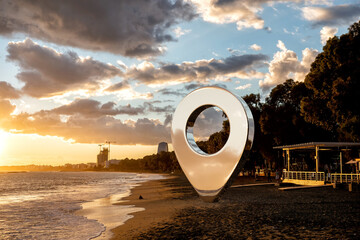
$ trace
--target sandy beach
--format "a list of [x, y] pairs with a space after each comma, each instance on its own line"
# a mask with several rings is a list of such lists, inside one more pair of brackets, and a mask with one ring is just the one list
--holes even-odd
[[[166, 179], [146, 182], [132, 190], [132, 195], [126, 198], [127, 201], [122, 204], [145, 208], [145, 211], [133, 213], [133, 217], [122, 225], [113, 229], [113, 239], [260, 239], [359, 239], [360, 219], [360, 191], [349, 192], [345, 189], [321, 188], [290, 191], [280, 191], [274, 186], [265, 186], [234, 188], [228, 189], [218, 203], [205, 203], [197, 195], [183, 175]], [[239, 178], [235, 184], [255, 183], [254, 179], [244, 178]], [[144, 199], [139, 199], [140, 194]]]

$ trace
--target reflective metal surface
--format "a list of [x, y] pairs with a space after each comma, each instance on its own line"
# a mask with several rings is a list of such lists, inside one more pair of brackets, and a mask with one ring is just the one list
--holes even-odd
[[[191, 184], [202, 198], [207, 201], [214, 201], [220, 193], [230, 185], [234, 177], [236, 177], [246, 160], [246, 156], [252, 145], [254, 134], [254, 126], [253, 117], [250, 110], [244, 101], [230, 92], [224, 89], [216, 87], [205, 87], [193, 91], [182, 100], [174, 113], [171, 132], [172, 144], [180, 165]], [[209, 107], [217, 106], [224, 111], [229, 119], [230, 127], [230, 132], [228, 140], [221, 150], [213, 154], [208, 154], [202, 151], [197, 145], [194, 139], [192, 131], [195, 120], [202, 111]]]

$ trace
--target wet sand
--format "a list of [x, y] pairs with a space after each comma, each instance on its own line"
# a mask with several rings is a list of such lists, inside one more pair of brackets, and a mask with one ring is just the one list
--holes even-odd
[[[345, 189], [320, 188], [289, 191], [280, 191], [274, 186], [263, 186], [228, 189], [218, 203], [204, 203], [197, 195], [184, 176], [163, 180], [147, 182], [132, 190], [132, 195], [127, 198], [128, 202], [122, 204], [145, 208], [145, 211], [133, 213], [134, 217], [112, 231], [114, 234], [112, 239], [360, 239], [360, 191], [349, 192]], [[246, 178], [239, 178], [235, 184], [255, 183], [254, 179]], [[140, 200], [138, 195], [142, 195], [144, 199]]]

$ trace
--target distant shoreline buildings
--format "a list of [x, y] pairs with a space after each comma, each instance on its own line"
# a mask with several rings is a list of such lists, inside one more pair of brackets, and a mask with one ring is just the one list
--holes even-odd
[[97, 156], [97, 167], [103, 168], [107, 166], [108, 164], [108, 156], [109, 152], [108, 148], [104, 147], [102, 148], [100, 148], [100, 152]]
[[162, 152], [168, 152], [168, 143], [164, 142], [160, 142], [158, 145], [157, 155], [158, 154], [160, 154]]
[[[105, 147], [101, 147], [103, 146], [103, 144], [99, 144], [100, 148], [100, 151], [98, 155], [97, 153], [97, 158], [96, 167], [101, 168], [108, 168], [112, 165], [119, 165], [121, 160], [113, 159], [110, 160], [109, 157], [109, 148]], [[168, 152], [168, 143], [166, 142], [160, 142], [158, 145], [157, 154], [159, 154], [162, 152]]]

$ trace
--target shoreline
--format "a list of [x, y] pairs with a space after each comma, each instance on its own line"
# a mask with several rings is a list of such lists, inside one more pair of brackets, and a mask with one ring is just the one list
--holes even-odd
[[[119, 192], [110, 194], [103, 197], [97, 198], [90, 201], [86, 201], [80, 204], [80, 209], [75, 211], [75, 215], [81, 216], [91, 221], [95, 221], [102, 226], [102, 230], [91, 237], [90, 239], [102, 239], [106, 240], [111, 239], [113, 235], [112, 230], [117, 227], [125, 224], [125, 222], [132, 218], [134, 213], [144, 211], [145, 208], [136, 206], [131, 203], [125, 203], [127, 202], [126, 198], [130, 196], [135, 188], [140, 187], [142, 184], [153, 181], [156, 181], [167, 178], [167, 174], [146, 173], [144, 176], [142, 172], [140, 176], [135, 182], [127, 182], [127, 186], [125, 186], [123, 190]], [[155, 177], [151, 177], [151, 175], [155, 175]], [[140, 180], [144, 178], [147, 180]]]
[[[349, 192], [343, 189], [322, 188], [318, 189], [305, 189], [293, 191], [279, 191], [276, 186], [261, 186], [242, 188], [230, 188], [222, 195], [219, 202], [213, 203], [207, 203], [202, 201], [184, 176], [171, 177], [167, 179], [150, 181], [144, 183], [132, 189], [131, 195], [116, 205], [130, 205], [145, 208], [145, 211], [132, 213], [133, 217], [120, 226], [112, 229], [112, 240], [127, 239], [256, 239], [269, 239], [273, 238], [282, 239], [358, 239], [359, 235], [358, 230], [360, 223], [360, 192]], [[255, 183], [254, 179], [241, 177], [236, 180], [234, 184]], [[265, 182], [264, 179], [255, 182]], [[144, 199], [138, 199], [141, 194]]]
[[[154, 226], [164, 222], [170, 221], [173, 215], [179, 210], [189, 206], [194, 203], [197, 202], [201, 203], [200, 200], [195, 198], [197, 195], [188, 182], [185, 176], [177, 176], [165, 175], [166, 179], [145, 181], [131, 190], [131, 195], [121, 199], [121, 202], [114, 204], [117, 205], [121, 205], [132, 206], [145, 209], [146, 210], [131, 213], [132, 217], [123, 224], [116, 227], [111, 230], [113, 234], [110, 240], [127, 239], [132, 239], [145, 232]], [[140, 194], [144, 199], [139, 199]]]

